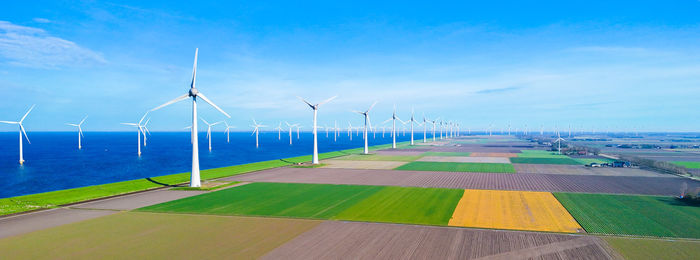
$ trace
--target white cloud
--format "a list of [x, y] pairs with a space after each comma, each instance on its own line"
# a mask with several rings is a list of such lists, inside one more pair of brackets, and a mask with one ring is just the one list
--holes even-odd
[[48, 19], [44, 18], [35, 18], [32, 20], [38, 23], [50, 23], [52, 22]]
[[3, 59], [3, 63], [19, 66], [39, 68], [57, 68], [67, 66], [82, 66], [106, 62], [101, 54], [80, 46], [73, 42], [60, 38], [52, 36], [42, 29], [17, 25], [11, 23], [6, 21], [0, 21], [0, 55]]

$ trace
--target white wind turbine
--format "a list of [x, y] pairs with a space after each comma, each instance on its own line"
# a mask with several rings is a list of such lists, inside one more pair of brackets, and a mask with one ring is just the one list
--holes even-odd
[[197, 100], [198, 98], [209, 104], [230, 119], [230, 116], [201, 93], [200, 93], [196, 87], [196, 74], [198, 50], [196, 48], [195, 54], [191, 87], [188, 93], [155, 108], [150, 111], [154, 111], [174, 103], [191, 98], [192, 100], [192, 126], [191, 130], [192, 146], [192, 166], [190, 187], [200, 187], [201, 185], [199, 166], [198, 146], [197, 125]]
[[297, 124], [296, 125], [296, 130], [297, 136], [297, 140], [300, 139], [300, 130], [302, 127], [301, 125]]
[[282, 129], [281, 126], [282, 122], [279, 122], [279, 124], [277, 128], [274, 128], [278, 130], [278, 140], [281, 140], [281, 133]]
[[396, 106], [394, 106], [394, 110], [391, 118], [384, 121], [383, 123], [385, 123], [389, 121], [392, 121], [392, 133], [391, 131], [392, 139], [392, 149], [396, 149], [396, 120], [398, 120], [403, 123], [404, 122], [400, 120], [396, 114]]
[[426, 143], [427, 129], [427, 123], [429, 122], [426, 118], [424, 114], [423, 117], [423, 125], [424, 129], [423, 134], [423, 143]]
[[231, 142], [230, 141], [230, 130], [231, 128], [235, 128], [235, 126], [231, 126], [227, 124], [228, 123], [224, 121], [224, 123], [226, 127], [224, 131], [226, 133], [227, 139], [227, 143]]
[[289, 144], [292, 145], [292, 136], [293, 128], [297, 126], [297, 124], [290, 124], [287, 122], [284, 123], [289, 127]]
[[146, 147], [147, 145], [147, 136], [146, 134], [150, 135], [150, 131], [148, 130], [147, 125], [150, 121], [150, 116], [142, 126], [141, 124], [140, 126], [143, 137], [143, 146]]
[[81, 126], [84, 122], [88, 116], [86, 116], [77, 124], [66, 123], [68, 124], [66, 125], [74, 126], [78, 128], [78, 148], [79, 150], [83, 148], [82, 147], [81, 139], [83, 135], [82, 129]]
[[560, 134], [557, 130], [557, 138], [554, 142], [558, 143], [558, 153], [561, 154], [561, 141], [565, 141], [566, 140], [560, 137]]
[[352, 141], [352, 129], [353, 129], [351, 124], [352, 123], [348, 122], [348, 132], [349, 140]]
[[13, 124], [15, 124], [19, 126], [19, 163], [22, 164], [24, 163], [23, 154], [23, 140], [22, 136], [24, 133], [24, 136], [27, 140], [28, 144], [31, 144], [29, 140], [25, 130], [23, 124], [22, 124], [24, 120], [33, 109], [36, 105], [32, 105], [30, 108], [19, 121], [15, 122], [16, 121], [0, 121], [0, 123]]
[[436, 129], [437, 121], [439, 118], [439, 117], [435, 119], [430, 121], [431, 122], [433, 127], [432, 132], [432, 137], [434, 143], [436, 140]]
[[407, 122], [410, 123], [410, 145], [414, 145], [414, 122], [416, 122], [415, 118], [414, 117], [414, 110], [412, 109], [411, 117], [410, 118]]
[[339, 132], [337, 122], [338, 121], [334, 121], [334, 142], [338, 141], [337, 140], [337, 136], [338, 138]]
[[329, 102], [337, 97], [338, 96], [334, 96], [332, 97], [314, 105], [312, 104], [300, 97], [296, 97], [298, 98], [303, 102], [307, 104], [313, 111], [313, 126], [312, 130], [313, 138], [313, 147], [312, 164], [319, 164], [318, 159], [318, 152], [317, 129], [317, 115], [318, 109], [321, 105], [326, 103]]
[[216, 122], [211, 124], [206, 121], [205, 119], [201, 118], [200, 119], [208, 126], [207, 129], [207, 134], [206, 136], [208, 140], [208, 148], [210, 152], [212, 150], [211, 141], [212, 137], [211, 132], [212, 127], [223, 122], [223, 121]]
[[364, 149], [363, 154], [369, 154], [368, 149], [368, 127], [372, 128], [371, 127], [371, 125], [369, 113], [374, 106], [375, 106], [377, 102], [375, 101], [367, 110], [363, 112], [359, 111], [352, 111], [354, 112], [363, 115], [365, 121], [363, 133], [364, 141]]
[[143, 129], [142, 130], [143, 125], [141, 124], [150, 111], [147, 111], [138, 122], [139, 123], [120, 123], [123, 125], [133, 126], [137, 128], [137, 155], [140, 156], [141, 154], [141, 136]]
[[253, 135], [254, 134], [256, 138], [256, 148], [260, 147], [259, 146], [259, 128], [262, 127], [267, 127], [267, 126], [260, 124], [258, 124], [253, 118], [253, 122], [254, 124], [250, 126], [253, 127], [254, 127], [253, 133], [250, 135]]

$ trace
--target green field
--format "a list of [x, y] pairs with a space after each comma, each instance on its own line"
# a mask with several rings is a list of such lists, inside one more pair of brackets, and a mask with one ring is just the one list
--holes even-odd
[[569, 158], [568, 156], [559, 154], [556, 152], [541, 150], [521, 150], [521, 153], [518, 154], [518, 157], [523, 158]]
[[446, 156], [444, 157], [451, 156], [462, 156], [467, 157], [471, 155], [471, 153], [469, 152], [426, 152], [420, 155], [423, 156]]
[[136, 210], [148, 212], [207, 214], [226, 215], [268, 216], [302, 218], [350, 220], [435, 225], [447, 225], [452, 214], [464, 191], [460, 189], [372, 186], [356, 185], [306, 184], [279, 183], [254, 183], [146, 207]]
[[603, 164], [604, 163], [611, 163], [615, 161], [615, 160], [607, 158], [574, 158], [574, 160], [575, 160], [581, 164], [587, 165], [593, 163]]
[[362, 154], [347, 155], [349, 156], [338, 157], [337, 159], [344, 160], [367, 161], [393, 161], [410, 162], [421, 158], [421, 156], [406, 156], [400, 155], [402, 156], [392, 155], [384, 155], [370, 154], [366, 155]]
[[452, 214], [464, 191], [459, 189], [424, 188], [402, 187], [386, 187], [371, 196], [370, 196], [337, 215], [334, 219], [344, 220], [367, 221], [398, 223], [420, 224], [435, 225], [447, 225]]
[[671, 163], [688, 168], [689, 169], [700, 169], [700, 162], [684, 161], [672, 161]]
[[395, 168], [395, 170], [431, 171], [456, 172], [476, 172], [499, 173], [515, 173], [515, 170], [512, 164], [500, 163], [468, 163], [446, 162], [425, 162], [420, 161], [416, 162], [410, 162], [399, 167]]
[[582, 163], [574, 159], [568, 158], [530, 158], [516, 157], [512, 157], [514, 158], [510, 158], [511, 163], [528, 164], [554, 164], [575, 165], [581, 165]]
[[588, 233], [667, 237], [700, 238], [700, 207], [687, 205], [677, 201], [674, 197], [622, 195], [596, 194], [570, 193], [554, 193], [555, 196]]
[[700, 257], [700, 241], [667, 240], [631, 238], [609, 237], [602, 238], [613, 248], [626, 259], [634, 260], [639, 259], [671, 260], [676, 259], [692, 259]]
[[340, 212], [382, 189], [383, 188], [379, 186], [340, 185], [308, 184], [274, 183], [253, 183], [242, 186], [155, 205], [138, 209], [142, 211], [163, 212], [194, 213], [230, 215], [275, 216], [327, 219], [336, 215]]

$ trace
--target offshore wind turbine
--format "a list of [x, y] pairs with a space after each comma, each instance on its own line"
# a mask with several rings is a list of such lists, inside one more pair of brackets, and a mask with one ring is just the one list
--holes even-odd
[[256, 148], [260, 147], [259, 146], [259, 128], [262, 127], [267, 127], [267, 126], [260, 124], [258, 124], [253, 118], [253, 122], [254, 124], [250, 126], [253, 127], [254, 127], [253, 133], [250, 135], [253, 135], [254, 134], [256, 138]]
[[337, 95], [336, 95], [321, 102], [314, 105], [310, 103], [302, 98], [297, 96], [300, 100], [308, 105], [313, 111], [313, 127], [312, 131], [313, 137], [313, 145], [312, 164], [319, 164], [318, 159], [318, 152], [317, 129], [317, 113], [320, 106], [321, 105], [326, 103], [329, 102], [337, 97]]
[[147, 134], [150, 135], [150, 131], [148, 130], [147, 125], [150, 121], [150, 116], [142, 126], [141, 124], [140, 126], [143, 137], [143, 146], [146, 147], [147, 145]]
[[292, 136], [293, 128], [297, 126], [297, 124], [290, 124], [287, 122], [284, 123], [289, 127], [289, 144], [292, 145]]
[[349, 140], [352, 141], [352, 126], [350, 122], [348, 122], [348, 132]]
[[82, 149], [81, 138], [83, 135], [82, 129], [81, 126], [84, 122], [88, 116], [86, 116], [77, 124], [66, 123], [68, 124], [66, 125], [74, 126], [78, 128], [78, 148], [79, 150]]
[[334, 127], [334, 142], [338, 141], [337, 140], [337, 138], [339, 134], [338, 130], [337, 121], [334, 121], [335, 126]]
[[391, 118], [384, 121], [383, 123], [385, 123], [389, 121], [392, 121], [392, 133], [391, 131], [392, 139], [392, 149], [396, 149], [396, 122], [397, 118], [400, 122], [404, 122], [400, 120], [396, 114], [396, 106], [394, 106], [394, 109]]
[[370, 120], [369, 113], [374, 106], [375, 106], [377, 102], [375, 101], [367, 110], [363, 112], [359, 111], [352, 111], [364, 116], [364, 121], [365, 121], [363, 134], [364, 140], [364, 149], [363, 154], [369, 154], [368, 149], [368, 127], [372, 128], [371, 127], [371, 123]]
[[27, 140], [27, 144], [31, 144], [29, 140], [24, 127], [22, 123], [35, 106], [36, 105], [32, 105], [30, 108], [19, 121], [0, 121], [0, 123], [13, 124], [15, 124], [19, 126], [19, 163], [22, 164], [26, 161], [23, 158], [23, 141], [22, 134]]
[[224, 121], [224, 123], [226, 127], [224, 131], [226, 133], [227, 139], [227, 143], [231, 142], [230, 141], [230, 130], [231, 128], [235, 128], [235, 126], [231, 126], [227, 124], [228, 123]]
[[196, 49], [195, 54], [192, 77], [191, 86], [187, 94], [176, 98], [151, 110], [154, 111], [162, 108], [171, 104], [191, 98], [192, 100], [192, 126], [191, 130], [192, 146], [192, 165], [190, 187], [200, 187], [201, 185], [199, 163], [197, 125], [197, 100], [200, 99], [209, 104], [228, 118], [232, 118], [228, 114], [212, 102], [196, 88], [196, 75], [197, 63], [198, 49]]
[[120, 123], [123, 125], [133, 126], [137, 128], [137, 147], [138, 147], [137, 151], [137, 155], [140, 156], [141, 154], [141, 135], [143, 130], [142, 128], [142, 124], [141, 124], [150, 111], [147, 111], [141, 118], [138, 122], [139, 123]]
[[210, 152], [212, 150], [211, 141], [211, 136], [212, 138], [211, 131], [212, 127], [215, 125], [222, 123], [223, 121], [216, 122], [211, 124], [207, 122], [207, 121], [202, 118], [199, 118], [208, 126], [207, 130], [207, 134], [206, 136], [208, 140], [208, 147]]
[[278, 140], [281, 140], [281, 133], [282, 129], [281, 126], [282, 122], [279, 122], [279, 124], [277, 128], [276, 128], [278, 131]]

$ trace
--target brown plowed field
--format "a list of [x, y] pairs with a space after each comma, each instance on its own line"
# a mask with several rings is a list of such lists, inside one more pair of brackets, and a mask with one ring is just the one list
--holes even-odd
[[531, 258], [542, 259], [619, 259], [620, 257], [608, 247], [606, 243], [599, 238], [590, 236], [579, 236], [556, 234], [469, 229], [423, 226], [369, 223], [328, 221], [319, 225], [263, 256], [264, 259], [472, 259], [476, 258], [499, 259]]
[[470, 156], [473, 157], [508, 157], [506, 158], [513, 157], [517, 157], [517, 153], [498, 153], [480, 152], [472, 152]]
[[475, 157], [453, 156], [425, 156], [415, 161], [439, 162], [449, 162], [472, 163], [503, 163], [510, 164], [510, 160], [508, 158], [500, 157]]
[[401, 149], [397, 150], [379, 150], [375, 152], [372, 152], [378, 155], [398, 156], [417, 156], [421, 155], [426, 151], [407, 151], [404, 149]]
[[514, 167], [517, 173], [549, 174], [574, 175], [586, 175], [609, 176], [631, 176], [654, 177], [671, 177], [671, 175], [658, 173], [641, 169], [623, 168], [598, 168], [586, 167], [582, 165], [559, 165], [537, 164], [513, 164]]
[[314, 183], [399, 186], [432, 187], [467, 189], [513, 190], [532, 191], [604, 193], [663, 195], [677, 195], [683, 182], [687, 183], [690, 190], [700, 186], [700, 182], [674, 177], [630, 177], [608, 176], [533, 174], [507, 174], [409, 171], [383, 170], [341, 169], [308, 168], [279, 168], [225, 178], [225, 180], [236, 181], [263, 182]]

